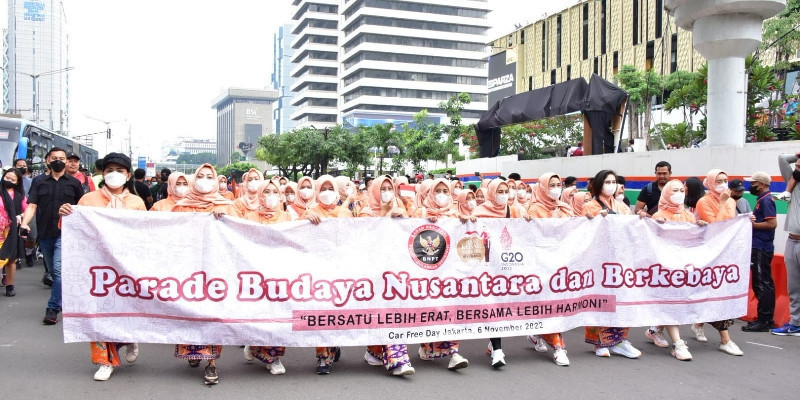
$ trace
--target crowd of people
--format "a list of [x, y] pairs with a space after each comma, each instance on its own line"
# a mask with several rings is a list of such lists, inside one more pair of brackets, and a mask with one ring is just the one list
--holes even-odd
[[[24, 159], [4, 173], [0, 212], [0, 231], [3, 235], [0, 259], [5, 260], [6, 296], [14, 296], [14, 265], [26, 255], [25, 243], [31, 239], [33, 228], [53, 285], [43, 321], [44, 325], [56, 325], [61, 308], [61, 218], [70, 214], [73, 205], [168, 212], [209, 212], [220, 218], [225, 215], [267, 224], [304, 219], [315, 225], [329, 218], [379, 217], [398, 218], [425, 218], [432, 222], [451, 217], [463, 222], [486, 218], [608, 218], [612, 215], [636, 215], [663, 223], [668, 221], [706, 225], [752, 211], [736, 205], [745, 187], [741, 181], [729, 180], [726, 171], [714, 169], [701, 179], [690, 177], [684, 182], [671, 178], [672, 168], [668, 162], [659, 162], [655, 168], [656, 180], [642, 189], [633, 208], [627, 201], [623, 177], [610, 170], [598, 171], [587, 183], [587, 191], [577, 189], [577, 179], [550, 172], [542, 174], [535, 183], [525, 183], [518, 174], [480, 181], [480, 186], [454, 179], [451, 172], [443, 178], [377, 176], [357, 183], [344, 176], [301, 177], [297, 182], [278, 176], [269, 178], [254, 168], [242, 174], [241, 182], [219, 175], [209, 163], [201, 166], [191, 175], [163, 170], [155, 190], [146, 187], [143, 174], [132, 170], [130, 157], [119, 153], [110, 153], [96, 163], [101, 179], [89, 188], [87, 176], [77, 177], [70, 170], [79, 171], [65, 150], [53, 147], [47, 155], [49, 171], [29, 180]], [[786, 252], [792, 320], [786, 325], [773, 329], [774, 287], [769, 270], [774, 248], [772, 244], [777, 224], [775, 202], [770, 192], [771, 176], [760, 171], [747, 178], [750, 192], [758, 199], [750, 218], [753, 226], [752, 277], [754, 290], [759, 303], [757, 320], [741, 328], [746, 331], [800, 336], [800, 202], [790, 202], [786, 231], [790, 232]], [[642, 353], [628, 341], [629, 327], [585, 327], [585, 340], [599, 357], [620, 356], [637, 359]], [[105, 381], [122, 362], [121, 350], [125, 349], [125, 360], [132, 363], [139, 357], [136, 343], [95, 342], [90, 345], [92, 362], [99, 367], [93, 379]], [[371, 365], [382, 366], [393, 375], [410, 375], [415, 373], [406, 344], [368, 346], [363, 358]], [[216, 362], [221, 356], [222, 346], [177, 344], [174, 357], [187, 361], [190, 367], [197, 367], [206, 360], [203, 376], [205, 384], [216, 384], [219, 379]], [[651, 326], [645, 333], [658, 347], [669, 347], [677, 360], [691, 360], [692, 356], [677, 326]], [[459, 353], [459, 343], [454, 340], [420, 344], [417, 352], [421, 360], [449, 358], [448, 369], [466, 368], [470, 362]], [[561, 332], [528, 336], [528, 340], [539, 353], [551, 351], [555, 365], [569, 366], [570, 362]], [[287, 372], [281, 360], [287, 348], [277, 346], [243, 346], [245, 359], [262, 361], [272, 375]], [[719, 351], [738, 357], [743, 354], [728, 332], [734, 320], [700, 321], [691, 327], [697, 341], [707, 341], [702, 322], [708, 322], [720, 335]], [[780, 199], [799, 198], [800, 153], [781, 156], [781, 171], [788, 184]], [[328, 374], [341, 353], [338, 347], [317, 347], [316, 373]], [[501, 338], [489, 338], [488, 350], [493, 368], [506, 365]]]

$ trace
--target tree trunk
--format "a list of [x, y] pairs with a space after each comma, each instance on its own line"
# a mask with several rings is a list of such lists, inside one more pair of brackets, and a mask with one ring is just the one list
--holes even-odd
[[645, 102], [645, 109], [643, 125], [644, 133], [646, 139], [646, 143], [649, 143], [650, 137], [650, 128], [652, 117], [652, 105], [650, 100]]

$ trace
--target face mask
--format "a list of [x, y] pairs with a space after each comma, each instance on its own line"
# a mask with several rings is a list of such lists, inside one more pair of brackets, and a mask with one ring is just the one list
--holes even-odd
[[388, 203], [394, 199], [394, 193], [391, 191], [386, 191], [381, 193], [381, 201], [384, 203]]
[[616, 202], [617, 201], [623, 202], [625, 198], [625, 196], [623, 195], [617, 195], [615, 198]]
[[613, 196], [617, 189], [617, 184], [604, 184], [603, 187], [603, 194], [607, 196]]
[[299, 193], [302, 199], [306, 200], [310, 199], [313, 195], [314, 194], [314, 190], [309, 188], [299, 189]]
[[510, 189], [508, 193], [508, 197], [513, 199], [516, 195], [517, 191], [514, 189]]
[[751, 184], [749, 191], [752, 195], [757, 196], [759, 193], [759, 189], [753, 185]]
[[215, 181], [208, 179], [197, 179], [194, 184], [194, 188], [199, 192], [204, 194], [211, 193], [216, 186], [217, 186]]
[[256, 180], [253, 180], [248, 182], [247, 187], [249, 191], [253, 192], [257, 191], [260, 181]]
[[189, 191], [189, 187], [187, 186], [177, 186], [174, 190], [175, 195], [176, 195], [181, 198], [186, 196], [187, 195]]
[[3, 180], [3, 187], [8, 188], [6, 189], [13, 188], [17, 185], [16, 184], [12, 182], [7, 180]]
[[106, 185], [113, 189], [116, 189], [124, 185], [127, 179], [125, 175], [119, 172], [114, 171], [109, 173], [104, 176], [104, 181]]
[[328, 190], [320, 193], [318, 197], [319, 197], [320, 202], [325, 205], [330, 205], [334, 204], [338, 201], [338, 197], [337, 193], [333, 191]]
[[287, 202], [289, 203], [293, 203], [296, 199], [296, 195], [292, 195], [287, 195]]
[[219, 186], [220, 191], [221, 190], [225, 190], [227, 189], [227, 185], [221, 183]]
[[505, 205], [508, 202], [509, 196], [510, 195], [504, 194], [500, 195], [497, 195], [496, 198], [497, 203], [501, 205]]
[[472, 210], [476, 208], [477, 207], [477, 203], [476, 200], [471, 200], [467, 202], [467, 208], [470, 210]]
[[677, 192], [675, 193], [674, 193], [670, 196], [670, 200], [674, 203], [679, 204], [684, 204], [685, 194], [684, 192]]
[[18, 168], [18, 169], [22, 175], [26, 174], [27, 172], [27, 168], [25, 167], [22, 167]]
[[168, 174], [161, 174], [161, 181], [163, 182], [167, 182], [168, 178]]
[[461, 188], [454, 188], [453, 193], [456, 196], [461, 195], [459, 194], [463, 191], [462, 190]]
[[441, 207], [446, 207], [451, 201], [451, 197], [443, 193], [440, 193], [435, 195], [435, 200], [438, 206]]
[[346, 189], [346, 195], [348, 196], [352, 196], [354, 193], [354, 189], [351, 187]]
[[727, 185], [728, 184], [720, 184], [715, 187], [715, 188], [718, 193], [722, 193], [723, 192], [728, 188]]
[[51, 170], [57, 173], [59, 173], [65, 169], [66, 165], [64, 161], [59, 160], [55, 160], [55, 161], [50, 162], [49, 166]]
[[795, 169], [792, 174], [792, 176], [795, 180], [796, 182], [800, 182], [800, 170]]
[[561, 189], [559, 188], [553, 188], [549, 190], [548, 194], [551, 199], [556, 200], [560, 197], [561, 193]]
[[266, 197], [266, 207], [270, 209], [275, 209], [277, 206], [280, 200], [278, 196], [279, 195], [271, 194]]

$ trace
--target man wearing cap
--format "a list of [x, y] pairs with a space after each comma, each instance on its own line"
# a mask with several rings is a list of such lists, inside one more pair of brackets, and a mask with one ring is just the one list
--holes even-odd
[[771, 263], [774, 252], [774, 237], [777, 224], [776, 206], [770, 192], [771, 177], [766, 173], [759, 171], [744, 180], [751, 182], [749, 190], [757, 199], [753, 213], [750, 218], [752, 226], [751, 276], [752, 288], [758, 303], [757, 308], [757, 319], [741, 328], [744, 332], [766, 332], [773, 328], [774, 323], [773, 319], [775, 306], [775, 290], [771, 270]]
[[71, 153], [67, 156], [66, 169], [66, 173], [76, 178], [81, 184], [83, 189], [83, 193], [87, 193], [95, 190], [95, 186], [93, 180], [89, 178], [80, 171], [80, 163], [81, 159], [79, 155], [75, 153]]
[[752, 212], [749, 202], [743, 198], [745, 187], [743, 181], [739, 179], [733, 179], [729, 181], [728, 186], [731, 191], [731, 196], [736, 202], [736, 208], [737, 214], [746, 214]]
[[33, 180], [28, 199], [28, 206], [24, 213], [20, 227], [20, 231], [30, 231], [29, 224], [36, 214], [36, 221], [39, 246], [52, 277], [51, 294], [43, 321], [44, 325], [53, 325], [57, 323], [58, 315], [61, 309], [61, 231], [59, 220], [65, 204], [75, 205], [84, 193], [80, 181], [66, 173], [67, 152], [63, 149], [54, 146], [48, 153], [46, 158], [51, 172], [47, 175], [41, 175]]

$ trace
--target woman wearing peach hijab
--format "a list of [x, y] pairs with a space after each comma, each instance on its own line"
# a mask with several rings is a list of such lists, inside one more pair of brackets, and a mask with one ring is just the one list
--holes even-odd
[[412, 212], [418, 208], [423, 206], [423, 201], [427, 196], [433, 184], [434, 180], [430, 179], [425, 179], [417, 186], [414, 204], [412, 208]]
[[251, 211], [255, 211], [258, 207], [258, 187], [262, 180], [262, 174], [257, 170], [253, 168], [242, 176], [242, 183], [239, 189], [239, 197], [234, 201], [234, 205], [242, 216]]
[[518, 218], [523, 217], [527, 215], [527, 211], [523, 205], [517, 200], [517, 191], [516, 189], [518, 185], [514, 179], [508, 179], [506, 182], [509, 191], [508, 196], [509, 197], [508, 202], [511, 214], [511, 218]]
[[339, 205], [345, 207], [351, 212], [351, 216], [353, 216], [354, 205], [357, 198], [357, 188], [353, 181], [348, 176], [335, 176], [336, 187], [339, 195]]
[[[100, 185], [100, 189], [86, 194], [80, 199], [77, 205], [84, 206], [147, 211], [144, 202], [138, 195], [131, 195], [134, 183], [130, 176], [131, 162], [127, 155], [119, 153], [109, 153], [101, 160], [102, 166], [103, 181]], [[114, 369], [121, 365], [119, 351], [122, 347], [126, 348], [126, 361], [130, 363], [135, 362], [138, 356], [138, 345], [133, 343], [99, 342], [90, 342], [92, 363], [100, 366], [94, 376], [94, 380], [105, 381], [109, 379]], [[65, 203], [63, 215], [69, 215], [72, 211], [71, 204]]]
[[521, 205], [521, 207], [525, 209], [527, 214], [528, 209], [531, 205], [533, 196], [531, 187], [527, 184], [523, 182], [519, 182], [517, 185], [517, 203]]
[[452, 198], [452, 204], [453, 208], [457, 208], [458, 197], [463, 190], [464, 192], [463, 182], [457, 179], [455, 180], [446, 181], [449, 185], [450, 191]]
[[[737, 215], [736, 208], [736, 203], [730, 196], [727, 173], [719, 169], [712, 169], [707, 175], [703, 183], [708, 192], [697, 202], [696, 211], [698, 215], [698, 219], [710, 223], [722, 221], [733, 218]], [[719, 350], [730, 355], [739, 356], [744, 354], [735, 343], [731, 340], [728, 328], [733, 325], [734, 320], [732, 319], [709, 323], [720, 333], [720, 341]]]
[[[658, 206], [658, 211], [653, 214], [651, 218], [659, 223], [663, 223], [667, 221], [678, 222], [697, 223], [703, 227], [707, 223], [703, 221], [696, 221], [695, 216], [685, 208], [684, 204], [685, 194], [684, 184], [678, 180], [671, 180], [667, 182], [662, 190]], [[646, 332], [646, 336], [653, 341], [659, 347], [666, 347], [670, 345], [663, 336], [664, 327], [673, 342], [671, 353], [677, 360], [687, 361], [692, 359], [692, 356], [685, 341], [681, 339], [678, 325], [670, 325], [666, 326], [651, 326]]]
[[[212, 212], [217, 219], [224, 215], [240, 217], [242, 216], [230, 200], [226, 199], [219, 194], [219, 183], [216, 172], [210, 164], [203, 164], [196, 171], [192, 180], [193, 184], [188, 194], [176, 203], [172, 210], [174, 212]], [[198, 366], [202, 360], [209, 360], [204, 372], [204, 382], [208, 385], [217, 384], [218, 376], [216, 369], [216, 359], [220, 358], [222, 346], [218, 345], [194, 345], [178, 344], [175, 350], [175, 357], [181, 359], [188, 360], [189, 365], [194, 368]]]
[[[413, 217], [418, 218], [428, 218], [431, 222], [435, 222], [440, 218], [459, 217], [459, 213], [452, 207], [452, 196], [450, 192], [450, 187], [456, 187], [452, 183], [440, 178], [434, 180], [428, 193], [422, 202], [422, 206], [417, 208]], [[448, 365], [448, 369], [453, 370], [465, 368], [469, 365], [468, 360], [459, 354], [459, 343], [456, 341], [443, 341], [439, 342], [421, 343], [418, 352], [421, 359], [426, 361], [450, 356], [450, 360]]]
[[573, 214], [577, 216], [581, 214], [574, 210], [573, 204], [573, 200], [575, 193], [579, 192], [576, 186], [571, 186], [563, 189], [560, 200], [564, 203], [568, 204], [573, 210]]
[[[632, 215], [631, 209], [622, 202], [616, 201], [614, 197], [618, 189], [615, 172], [609, 170], [600, 170], [593, 179], [593, 183], [590, 188], [593, 199], [583, 205], [582, 215], [590, 219], [599, 215], [605, 217], [610, 214]], [[611, 353], [621, 355], [628, 358], [637, 358], [641, 356], [641, 352], [632, 345], [627, 339], [630, 327], [585, 327], [585, 342], [594, 345], [595, 354], [599, 357], [610, 357]]]
[[416, 193], [408, 190], [401, 187], [401, 185], [406, 187], [410, 185], [408, 178], [404, 176], [398, 176], [393, 179], [393, 183], [395, 188], [395, 194], [397, 198], [401, 201], [405, 208], [408, 215], [412, 215], [414, 211], [418, 206], [416, 200]]
[[312, 178], [305, 176], [298, 180], [297, 185], [297, 194], [295, 199], [292, 203], [287, 200], [287, 205], [286, 209], [293, 221], [306, 217], [306, 211], [315, 205], [314, 197], [316, 192], [315, 191], [314, 182]]
[[168, 178], [168, 185], [167, 187], [168, 197], [158, 201], [151, 207], [150, 211], [170, 211], [173, 209], [177, 202], [184, 198], [189, 192], [191, 185], [189, 181], [191, 178], [180, 172], [172, 172]]
[[[520, 215], [514, 215], [513, 209], [509, 205], [509, 187], [506, 182], [499, 178], [496, 178], [489, 183], [486, 188], [486, 201], [475, 209], [472, 214], [473, 217], [482, 218], [516, 218]], [[500, 338], [491, 338], [489, 348], [491, 359], [491, 365], [495, 368], [499, 368], [505, 366], [505, 360], [502, 348], [502, 342]], [[520, 216], [527, 220], [531, 219], [527, 214]]]
[[221, 195], [225, 198], [233, 201], [235, 198], [234, 194], [230, 191], [228, 189], [228, 181], [226, 176], [222, 175], [223, 176], [219, 176], [219, 191]]
[[[479, 206], [483, 204], [486, 200], [486, 189], [483, 185], [475, 191], [475, 195], [476, 205]], [[488, 187], [488, 182], [487, 185]]]
[[458, 208], [457, 208], [459, 216], [464, 217], [470, 217], [473, 211], [477, 206], [476, 195], [477, 191], [473, 192], [470, 190], [462, 190], [458, 197]]
[[[537, 187], [536, 200], [529, 210], [529, 215], [534, 218], [568, 218], [574, 216], [572, 208], [567, 204], [559, 200], [561, 193], [562, 182], [559, 176], [553, 173], [545, 173], [539, 179]], [[536, 351], [545, 353], [548, 349], [548, 345], [553, 348], [553, 359], [556, 364], [560, 366], [568, 366], [570, 363], [565, 348], [565, 344], [561, 333], [549, 333], [551, 334], [533, 335], [528, 336], [528, 340], [533, 344]]]
[[[379, 176], [373, 180], [368, 190], [368, 201], [369, 205], [360, 212], [358, 216], [371, 217], [407, 217], [405, 209], [395, 197], [395, 190], [391, 179], [385, 176]], [[368, 345], [364, 358], [372, 366], [383, 366], [394, 375], [412, 375], [415, 371], [410, 362], [406, 345]]]
[[575, 215], [579, 216], [583, 215], [583, 208], [585, 204], [592, 200], [590, 193], [586, 192], [576, 192], [571, 196], [571, 206]]
[[[298, 190], [297, 183], [290, 181], [286, 182], [288, 183], [282, 185], [278, 185], [281, 194], [282, 202], [282, 206], [285, 211], [288, 211], [288, 206], [294, 203], [297, 198], [297, 192]], [[275, 183], [278, 184], [280, 180], [275, 180]]]

